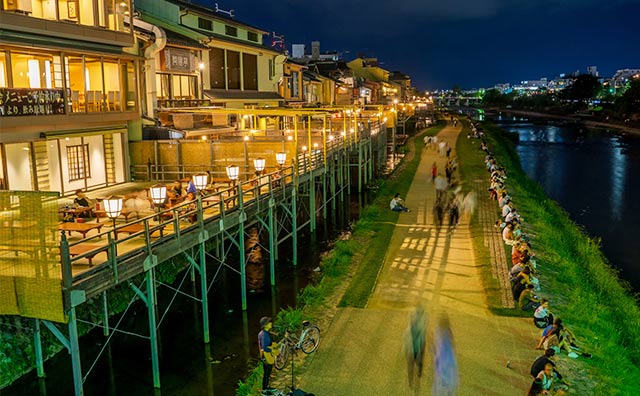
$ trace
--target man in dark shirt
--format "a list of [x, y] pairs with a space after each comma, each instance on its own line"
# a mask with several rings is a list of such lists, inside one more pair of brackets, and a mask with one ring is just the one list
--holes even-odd
[[555, 376], [558, 380], [562, 380], [562, 376], [556, 369], [555, 363], [552, 359], [555, 355], [555, 350], [552, 348], [548, 348], [543, 355], [537, 358], [534, 362], [531, 367], [530, 373], [532, 377], [536, 378], [540, 372], [544, 370], [545, 365], [548, 363], [552, 365]]
[[272, 345], [271, 336], [269, 331], [272, 327], [272, 322], [270, 317], [262, 317], [260, 321], [261, 330], [258, 335], [258, 343], [263, 365], [263, 369], [262, 394], [265, 395], [271, 394], [274, 389], [269, 386], [269, 381], [273, 366], [274, 360], [273, 362], [274, 355], [271, 347]]

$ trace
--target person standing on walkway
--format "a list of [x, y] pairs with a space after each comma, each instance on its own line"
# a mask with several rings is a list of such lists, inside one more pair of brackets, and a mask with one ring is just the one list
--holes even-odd
[[405, 349], [408, 366], [408, 379], [410, 387], [418, 393], [424, 364], [424, 355], [426, 344], [426, 338], [427, 320], [425, 311], [422, 304], [418, 304], [414, 311], [410, 316], [409, 325], [405, 334]]
[[437, 175], [437, 165], [435, 161], [434, 161], [431, 168], [431, 180], [433, 184]]
[[459, 381], [457, 361], [454, 348], [453, 337], [448, 317], [444, 316], [440, 321], [435, 333], [434, 368], [434, 377], [433, 382], [432, 395], [437, 396], [453, 396], [457, 395]]
[[262, 394], [265, 395], [271, 394], [274, 389], [269, 386], [270, 377], [277, 352], [273, 349], [277, 347], [271, 342], [271, 335], [269, 331], [272, 327], [272, 321], [270, 317], [261, 317], [260, 322], [261, 330], [258, 335], [258, 342], [260, 354], [260, 358], [262, 359], [263, 367]]
[[441, 172], [440, 172], [434, 181], [436, 192], [436, 200], [439, 201], [443, 202], [443, 201], [445, 197], [448, 186], [448, 184], [444, 177], [443, 177]]

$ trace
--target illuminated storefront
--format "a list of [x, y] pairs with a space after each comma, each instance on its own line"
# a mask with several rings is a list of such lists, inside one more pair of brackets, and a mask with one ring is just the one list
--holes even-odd
[[76, 189], [89, 189], [125, 182], [127, 178], [127, 145], [130, 135], [140, 128], [138, 75], [141, 59], [134, 51], [133, 33], [124, 22], [130, 11], [130, 1], [98, 0], [0, 0], [0, 189], [19, 190], [59, 191], [64, 195], [73, 194]]

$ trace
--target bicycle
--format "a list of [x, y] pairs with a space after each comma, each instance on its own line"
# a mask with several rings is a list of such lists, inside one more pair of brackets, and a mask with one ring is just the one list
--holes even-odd
[[291, 333], [286, 328], [285, 334], [282, 340], [279, 344], [279, 352], [275, 358], [274, 366], [279, 370], [282, 370], [287, 364], [290, 355], [298, 350], [302, 350], [306, 354], [310, 354], [316, 350], [320, 342], [321, 336], [319, 327], [305, 320], [303, 323], [303, 328], [299, 337]]

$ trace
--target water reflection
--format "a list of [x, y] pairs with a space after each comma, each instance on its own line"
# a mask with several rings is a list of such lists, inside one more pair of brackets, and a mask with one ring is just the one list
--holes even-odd
[[569, 213], [573, 220], [584, 226], [591, 235], [601, 237], [603, 251], [611, 263], [622, 271], [621, 276], [629, 281], [636, 291], [640, 289], [640, 251], [635, 240], [640, 233], [640, 200], [631, 198], [640, 196], [640, 141], [637, 136], [613, 135], [605, 131], [592, 130], [571, 125], [551, 125], [524, 123], [509, 123], [502, 125], [505, 130], [519, 134], [520, 142], [517, 147], [523, 168], [528, 175], [541, 184], [549, 196], [560, 203]]

